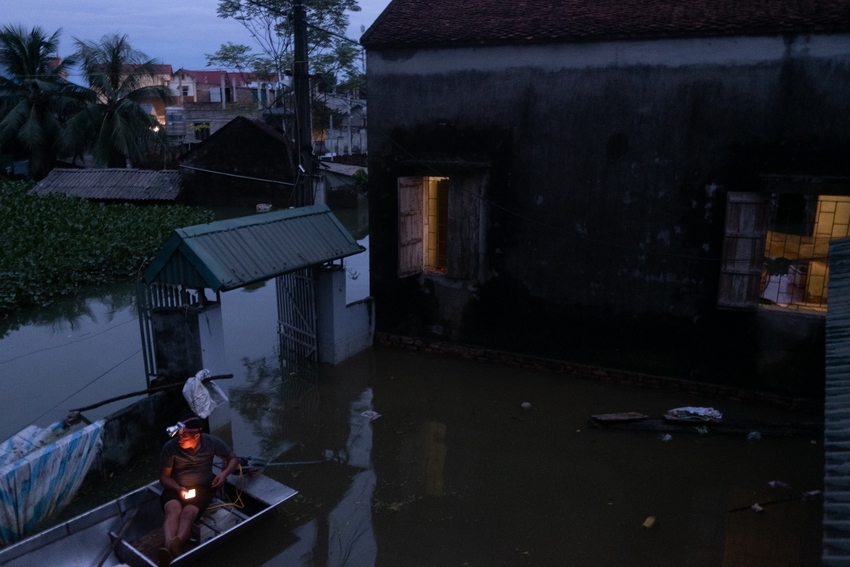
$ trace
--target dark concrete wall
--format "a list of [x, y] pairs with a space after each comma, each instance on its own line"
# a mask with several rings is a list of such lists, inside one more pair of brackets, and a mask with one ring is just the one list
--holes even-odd
[[109, 472], [126, 465], [136, 459], [146, 455], [154, 456], [157, 461], [163, 445], [169, 440], [166, 428], [177, 423], [177, 421], [192, 413], [182, 395], [180, 387], [167, 391], [162, 391], [142, 399], [112, 414], [105, 418], [103, 460], [105, 470]]
[[[727, 191], [759, 191], [759, 174], [795, 173], [825, 175], [850, 175], [850, 61], [788, 55], [771, 62], [732, 66], [705, 64], [671, 67], [659, 65], [604, 66], [551, 70], [506, 64], [503, 71], [441, 70], [437, 56], [433, 72], [416, 74], [370, 73], [369, 171], [372, 293], [377, 299], [378, 331], [417, 336], [441, 334], [444, 338], [590, 363], [706, 380], [743, 382], [812, 394], [822, 385], [823, 321], [789, 315], [779, 327], [805, 352], [792, 357], [810, 368], [813, 360], [821, 365], [812, 384], [766, 376], [776, 365], [776, 354], [763, 358], [764, 342], [777, 325], [754, 312], [722, 312], [715, 308]], [[482, 282], [449, 282], [438, 276], [397, 277], [397, 177], [407, 175], [459, 175], [482, 170], [488, 171], [485, 260], [490, 272]], [[370, 62], [411, 57], [410, 51], [370, 52]]]

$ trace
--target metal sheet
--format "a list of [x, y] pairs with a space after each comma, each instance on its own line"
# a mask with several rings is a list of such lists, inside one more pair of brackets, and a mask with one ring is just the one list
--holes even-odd
[[325, 205], [317, 205], [204, 224], [176, 230], [145, 273], [144, 282], [200, 287], [207, 287], [215, 291], [227, 291], [293, 271], [360, 253], [364, 250]]

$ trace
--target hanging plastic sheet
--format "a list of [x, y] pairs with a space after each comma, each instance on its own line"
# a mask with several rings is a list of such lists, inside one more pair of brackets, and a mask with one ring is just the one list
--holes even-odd
[[28, 426], [0, 444], [0, 467], [16, 461], [33, 451], [54, 442], [68, 431], [66, 424], [62, 421], [58, 421], [43, 429], [33, 425]]
[[51, 444], [37, 449], [23, 457], [0, 468], [0, 543], [6, 545], [19, 540], [37, 527], [39, 523], [51, 517], [63, 509], [73, 498], [91, 467], [102, 445], [103, 421], [98, 421], [79, 430], [69, 433]]
[[184, 385], [182, 391], [184, 398], [197, 417], [207, 418], [217, 406], [229, 401], [223, 391], [212, 380], [207, 380], [210, 375], [210, 371], [206, 369], [200, 371], [194, 376], [189, 378]]

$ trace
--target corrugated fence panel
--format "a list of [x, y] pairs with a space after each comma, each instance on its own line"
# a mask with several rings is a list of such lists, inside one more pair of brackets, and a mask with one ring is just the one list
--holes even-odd
[[830, 243], [828, 292], [829, 304], [826, 320], [826, 372], [824, 448], [825, 452], [823, 565], [828, 566], [850, 566], [850, 238]]

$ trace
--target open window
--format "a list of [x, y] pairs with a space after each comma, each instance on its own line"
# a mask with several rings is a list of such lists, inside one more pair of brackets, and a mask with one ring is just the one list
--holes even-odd
[[727, 201], [726, 231], [723, 248], [718, 307], [754, 309], [760, 304], [787, 308], [825, 311], [827, 307], [827, 286], [829, 275], [828, 249], [830, 240], [850, 237], [850, 197], [833, 195], [729, 193]]
[[398, 178], [399, 228], [399, 277], [422, 273], [442, 274], [455, 279], [475, 279], [478, 273], [479, 259], [480, 208], [482, 185], [480, 178], [473, 176], [445, 177], [417, 177]]

